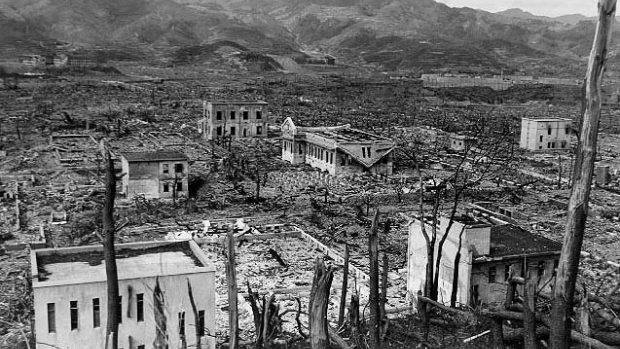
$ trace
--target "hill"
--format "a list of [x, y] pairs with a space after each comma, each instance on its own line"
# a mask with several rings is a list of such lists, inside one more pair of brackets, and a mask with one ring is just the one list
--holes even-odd
[[387, 70], [402, 69], [424, 71], [456, 70], [465, 71], [519, 71], [535, 74], [575, 75], [583, 72], [596, 23], [580, 15], [552, 18], [539, 16], [517, 9], [494, 13], [466, 8], [452, 8], [432, 0], [80, 0], [0, 0], [1, 45], [24, 51], [32, 50], [32, 44], [57, 41], [68, 42], [85, 47], [130, 47], [148, 51], [172, 48], [170, 59], [180, 63], [178, 55], [183, 47], [207, 47], [198, 52], [208, 52], [210, 45], [219, 42], [230, 42], [262, 55], [294, 56], [306, 50], [332, 54], [340, 62]]

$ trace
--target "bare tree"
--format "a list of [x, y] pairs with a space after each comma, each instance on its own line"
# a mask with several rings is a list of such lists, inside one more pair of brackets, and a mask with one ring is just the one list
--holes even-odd
[[106, 188], [102, 219], [103, 225], [104, 240], [103, 243], [106, 272], [107, 292], [107, 315], [106, 338], [106, 348], [118, 349], [118, 321], [121, 311], [119, 304], [119, 295], [118, 276], [114, 243], [115, 237], [114, 206], [114, 202], [116, 194], [116, 176], [113, 161], [109, 150], [104, 146], [102, 150], [106, 161]]
[[590, 56], [585, 83], [586, 94], [585, 108], [581, 122], [581, 127], [576, 160], [573, 176], [574, 180], [569, 202], [565, 233], [559, 265], [554, 290], [550, 332], [550, 348], [555, 349], [566, 348], [570, 346], [570, 337], [572, 308], [580, 256], [588, 210], [588, 204], [593, 175], [601, 108], [601, 83], [603, 76], [607, 52], [611, 38], [612, 24], [615, 18], [616, 0], [599, 0], [599, 19]]

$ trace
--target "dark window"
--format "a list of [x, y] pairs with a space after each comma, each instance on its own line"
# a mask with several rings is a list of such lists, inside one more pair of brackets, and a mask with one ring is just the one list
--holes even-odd
[[248, 120], [249, 116], [249, 112], [247, 111], [243, 111], [243, 120]]
[[262, 126], [257, 126], [257, 134], [260, 135], [262, 134]]
[[95, 328], [100, 327], [100, 299], [98, 298], [94, 298], [92, 299], [93, 309], [93, 327]]
[[179, 329], [179, 335], [181, 336], [185, 336], [185, 312], [180, 312], [178, 313]]
[[230, 127], [230, 133], [231, 135], [235, 135], [236, 133], [236, 128], [234, 127]]
[[547, 129], [547, 134], [550, 135], [552, 134], [552, 129], [550, 128]]
[[220, 126], [218, 126], [216, 130], [218, 136], [221, 136], [222, 134], [222, 127]]
[[221, 120], [222, 118], [222, 111], [216, 111], [216, 120]]
[[137, 349], [145, 349], [145, 345], [139, 345], [138, 344]]
[[178, 192], [182, 192], [183, 190], [183, 184], [182, 182], [178, 182], [176, 185], [176, 191]]
[[488, 278], [489, 283], [495, 283], [496, 279], [496, 267], [489, 267]]
[[543, 142], [543, 137], [541, 134], [540, 138], [540, 142]]
[[197, 335], [201, 337], [204, 336], [205, 318], [205, 312], [204, 310], [200, 310], [198, 313], [198, 314]]
[[364, 147], [362, 147], [362, 157], [366, 157], [366, 148]]
[[510, 274], [510, 269], [511, 265], [505, 265], [504, 268], [504, 280], [507, 281], [509, 280]]
[[74, 330], [78, 328], [78, 302], [76, 301], [70, 301], [70, 322], [71, 330]]
[[260, 111], [256, 111], [256, 119], [262, 119], [262, 112]]
[[50, 333], [55, 333], [56, 331], [55, 318], [55, 303], [48, 303], [47, 306], [47, 311], [48, 331]]
[[247, 130], [245, 127], [243, 130], [243, 137], [247, 137]]
[[163, 172], [164, 174], [168, 174], [169, 172], [169, 165], [167, 164], [163, 164], [162, 166]]
[[539, 278], [543, 276], [545, 271], [545, 262], [543, 261], [539, 261], [538, 264], [538, 276]]
[[235, 120], [236, 118], [236, 113], [235, 111], [231, 111], [230, 114], [230, 118], [231, 120]]
[[571, 128], [567, 126], [565, 129], [565, 132], [567, 135], [570, 134], [571, 130]]
[[119, 310], [117, 314], [118, 322], [119, 324], [122, 323], [122, 296], [119, 296], [118, 299], [118, 310]]
[[169, 185], [168, 183], [164, 183], [163, 186], [163, 192], [167, 192], [165, 193], [169, 192]]
[[137, 302], [136, 300], [137, 308], [137, 321], [140, 322], [144, 321], [144, 294], [142, 293], [140, 293], [136, 295]]
[[183, 164], [175, 164], [175, 173], [182, 173], [184, 171], [184, 167]]

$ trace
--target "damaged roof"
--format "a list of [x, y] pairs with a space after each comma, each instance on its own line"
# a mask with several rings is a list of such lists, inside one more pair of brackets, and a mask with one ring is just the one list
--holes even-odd
[[187, 156], [180, 152], [172, 151], [154, 151], [152, 152], [122, 152], [121, 155], [129, 162], [148, 162], [171, 161], [186, 161], [188, 160]]
[[506, 224], [491, 227], [491, 245], [489, 258], [519, 255], [554, 253], [560, 253], [561, 249], [561, 244], [511, 224]]

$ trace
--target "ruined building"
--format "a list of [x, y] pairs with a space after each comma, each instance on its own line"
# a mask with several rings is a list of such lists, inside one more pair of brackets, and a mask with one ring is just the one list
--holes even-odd
[[352, 128], [348, 125], [333, 127], [299, 127], [295, 125], [289, 116], [281, 126], [282, 132], [282, 159], [293, 164], [300, 164], [305, 163], [334, 175], [349, 173], [364, 172], [388, 176], [392, 174], [393, 161], [391, 153], [395, 146], [392, 140]]
[[546, 150], [568, 150], [570, 146], [572, 130], [572, 120], [565, 118], [529, 118], [523, 117], [521, 125], [520, 148], [533, 151]]
[[206, 102], [203, 102], [203, 117], [199, 122], [199, 129], [205, 139], [210, 140], [229, 136], [234, 139], [253, 138], [266, 138], [268, 129], [269, 118], [267, 106], [267, 103], [263, 101], [220, 101]]
[[450, 133], [449, 138], [450, 143], [449, 145], [451, 150], [457, 151], [469, 151], [473, 147], [475, 147], [478, 141], [476, 137], [464, 134]]
[[188, 158], [183, 154], [178, 152], [162, 151], [156, 151], [154, 152], [125, 152], [121, 154], [122, 171], [125, 175], [122, 178], [122, 193], [130, 198], [139, 195], [143, 195], [148, 199], [166, 199], [183, 197], [187, 196], [188, 190], [188, 179], [189, 169]]
[[[119, 348], [132, 348], [136, 349], [153, 348], [156, 340], [160, 342], [167, 338], [161, 347], [172, 349], [194, 347], [200, 339], [200, 349], [215, 349], [215, 268], [194, 241], [176, 242], [141, 242], [116, 245], [119, 286]], [[105, 266], [102, 247], [98, 245], [66, 248], [31, 250], [32, 285], [34, 297], [35, 329], [38, 349], [53, 347], [66, 349], [103, 348], [105, 343], [107, 315], [107, 295]], [[191, 284], [192, 296], [188, 293]]]
[[[537, 289], [549, 289], [553, 283], [549, 282], [555, 274], [561, 250], [561, 244], [531, 233], [517, 226], [510, 224], [496, 224], [467, 216], [457, 216], [454, 221], [442, 250], [442, 256], [439, 270], [438, 301], [444, 304], [450, 304], [453, 283], [456, 254], [460, 247], [458, 282], [456, 301], [457, 305], [473, 305], [484, 304], [491, 305], [502, 304], [505, 300], [510, 268], [517, 271], [516, 275], [525, 275], [524, 260], [529, 268], [535, 268], [539, 280]], [[421, 227], [420, 218], [413, 218], [409, 224], [407, 291], [415, 298], [419, 290], [423, 292], [426, 278], [427, 246]], [[449, 218], [442, 215], [439, 219], [437, 230], [437, 241], [434, 255], [437, 256], [439, 240], [446, 234]], [[429, 218], [424, 223], [429, 234], [433, 229]], [[462, 231], [461, 242], [459, 245], [459, 236]], [[437, 264], [435, 258], [433, 265]], [[517, 289], [522, 295], [522, 290]]]

